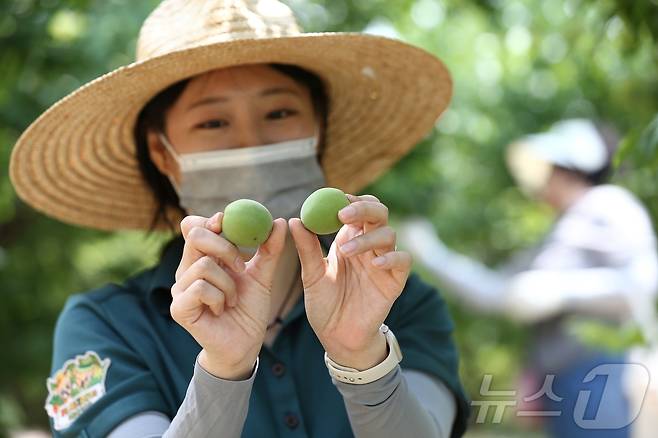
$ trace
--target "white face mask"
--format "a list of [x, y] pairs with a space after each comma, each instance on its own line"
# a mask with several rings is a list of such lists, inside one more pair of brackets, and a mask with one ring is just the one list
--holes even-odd
[[159, 133], [160, 139], [169, 152], [179, 165], [181, 176], [180, 187], [169, 177], [179, 197], [180, 204], [188, 213], [208, 217], [223, 209], [232, 201], [243, 198], [256, 200], [266, 206], [274, 217], [290, 218], [298, 215], [301, 205], [308, 195], [325, 184], [324, 174], [317, 160], [318, 136], [267, 145], [184, 154], [177, 154], [164, 134]]

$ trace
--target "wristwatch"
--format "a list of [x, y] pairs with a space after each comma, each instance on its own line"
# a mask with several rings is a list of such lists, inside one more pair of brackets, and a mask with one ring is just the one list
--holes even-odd
[[326, 365], [331, 376], [338, 381], [353, 384], [366, 384], [380, 379], [394, 369], [402, 359], [402, 354], [398, 343], [392, 331], [383, 323], [379, 330], [384, 334], [387, 342], [389, 353], [385, 360], [377, 365], [369, 369], [361, 371], [340, 365], [330, 359], [325, 351], [324, 357]]

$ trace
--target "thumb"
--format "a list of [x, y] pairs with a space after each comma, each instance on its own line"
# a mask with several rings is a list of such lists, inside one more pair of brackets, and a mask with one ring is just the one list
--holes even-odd
[[286, 234], [286, 224], [284, 219], [276, 219], [273, 223], [273, 228], [269, 237], [258, 249], [256, 253], [253, 257], [247, 264], [247, 271], [260, 283], [270, 288], [271, 286], [276, 266], [282, 252], [284, 246]]
[[326, 264], [320, 243], [316, 235], [305, 228], [300, 219], [296, 218], [292, 218], [289, 222], [290, 229], [298, 252], [302, 268], [302, 280], [306, 289], [314, 284], [325, 274]]

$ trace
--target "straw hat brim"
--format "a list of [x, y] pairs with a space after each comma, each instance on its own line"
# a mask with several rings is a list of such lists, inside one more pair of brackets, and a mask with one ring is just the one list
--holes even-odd
[[[133, 132], [136, 119], [141, 109], [154, 95], [175, 82], [213, 69], [244, 64], [265, 63], [282, 63], [298, 65], [317, 74], [325, 83], [330, 104], [323, 165], [328, 184], [353, 194], [378, 177], [428, 133], [449, 102], [452, 90], [451, 76], [440, 60], [423, 50], [395, 40], [370, 35], [343, 33], [305, 33], [298, 36], [263, 39], [236, 40], [182, 50], [119, 68], [81, 87], [56, 103], [38, 118], [19, 138], [11, 157], [10, 176], [19, 196], [39, 211], [68, 223], [105, 230], [130, 229], [148, 229], [153, 219], [157, 203], [138, 170]], [[170, 211], [172, 220], [180, 219]]]

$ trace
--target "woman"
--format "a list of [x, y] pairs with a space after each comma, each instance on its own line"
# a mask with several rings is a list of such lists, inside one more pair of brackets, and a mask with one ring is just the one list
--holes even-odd
[[[464, 432], [467, 407], [457, 375], [456, 351], [449, 334], [453, 328], [439, 294], [409, 274], [411, 256], [395, 248], [395, 233], [387, 224], [388, 209], [373, 196], [349, 196], [351, 204], [338, 215], [344, 225], [334, 238], [319, 240], [296, 219], [303, 200], [316, 188], [329, 184], [354, 193], [386, 169], [428, 131], [449, 100], [451, 81], [441, 62], [420, 50], [388, 39], [348, 34], [301, 34], [289, 9], [276, 1], [165, 0], [148, 18], [140, 31], [136, 62], [89, 83], [52, 107], [23, 134], [12, 154], [11, 177], [21, 198], [46, 213], [67, 222], [104, 229], [178, 227], [181, 233], [166, 249], [159, 264], [120, 285], [109, 285], [69, 299], [55, 330], [53, 363], [46, 406], [55, 436], [316, 437], [460, 436]], [[270, 238], [255, 251], [235, 247], [221, 236], [224, 206], [238, 197], [261, 200], [276, 218]]]
[[[608, 375], [587, 375], [598, 366], [625, 363], [624, 355], [584, 344], [577, 334], [585, 324], [600, 323], [617, 327], [636, 321], [644, 327], [653, 325], [658, 276], [658, 262], [655, 237], [649, 216], [639, 201], [626, 189], [606, 183], [617, 141], [610, 129], [587, 120], [575, 119], [558, 122], [548, 132], [526, 136], [509, 147], [508, 163], [521, 188], [551, 206], [560, 215], [552, 229], [537, 248], [519, 255], [508, 265], [496, 270], [490, 269], [476, 261], [453, 252], [437, 238], [432, 226], [425, 221], [407, 223], [401, 232], [404, 242], [449, 290], [473, 308], [486, 312], [503, 314], [532, 325], [535, 337], [528, 368], [532, 373], [532, 387], [525, 401], [539, 401], [543, 406], [534, 406], [530, 416], [545, 417], [552, 437], [629, 437], [629, 425], [638, 413], [631, 410], [625, 396], [621, 373], [613, 372]], [[609, 371], [622, 370], [613, 366]]]

